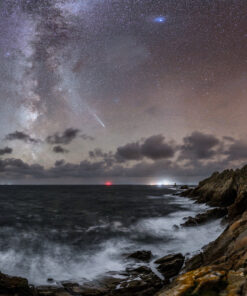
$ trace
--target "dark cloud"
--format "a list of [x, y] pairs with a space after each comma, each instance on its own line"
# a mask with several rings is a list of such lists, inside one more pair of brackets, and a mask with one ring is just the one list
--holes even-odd
[[13, 151], [13, 149], [8, 147], [4, 147], [6, 148], [0, 149], [0, 155], [11, 154]]
[[13, 132], [15, 133], [11, 133], [7, 135], [6, 134], [5, 140], [11, 141], [18, 140], [26, 142], [37, 143], [40, 141], [31, 137], [27, 134], [23, 132], [17, 131]]
[[96, 148], [95, 150], [89, 151], [89, 157], [93, 159], [101, 157], [105, 157], [106, 155], [107, 154], [103, 152], [100, 148]]
[[165, 141], [165, 137], [161, 135], [155, 135], [151, 137], [146, 139], [141, 147], [142, 155], [153, 160], [170, 158], [174, 156], [176, 149], [176, 147], [171, 143], [166, 143]]
[[185, 167], [168, 160], [160, 160], [152, 162], [140, 162], [130, 167], [127, 167], [122, 164], [114, 164], [109, 166], [103, 161], [91, 162], [87, 160], [83, 160], [78, 164], [68, 163], [63, 160], [60, 160], [55, 163], [53, 167], [46, 169], [42, 166], [38, 164], [30, 165], [19, 159], [9, 159], [1, 160], [0, 158], [0, 177], [3, 179], [33, 180], [52, 179], [56, 180], [67, 178], [81, 179], [84, 178], [104, 178], [109, 177], [116, 178], [120, 177], [125, 178], [131, 178], [135, 177], [142, 178], [178, 177], [179, 176], [207, 176], [216, 170], [220, 170], [224, 168], [225, 163], [218, 162], [192, 167]]
[[236, 141], [232, 141], [232, 143], [229, 148], [225, 151], [225, 153], [228, 157], [229, 162], [230, 161], [237, 160], [242, 160], [247, 159], [247, 143], [243, 141], [239, 140], [234, 140]]
[[59, 146], [54, 146], [53, 148], [53, 152], [58, 153], [68, 153], [69, 151], [70, 150], [65, 149], [61, 146], [57, 145]]
[[123, 146], [118, 148], [116, 153], [116, 157], [119, 161], [136, 160], [140, 160], [144, 158], [145, 157], [153, 160], [170, 158], [174, 156], [176, 149], [176, 148], [173, 143], [166, 143], [165, 141], [165, 137], [161, 135], [154, 135], [144, 140], [144, 142], [139, 142], [129, 143]]
[[143, 158], [143, 156], [141, 152], [141, 147], [140, 143], [136, 142], [134, 143], [130, 143], [118, 148], [116, 154], [116, 158], [121, 161], [128, 160], [139, 160]]
[[71, 143], [73, 140], [77, 138], [80, 132], [80, 130], [79, 129], [69, 128], [64, 131], [65, 132], [60, 133], [56, 133], [53, 135], [47, 137], [46, 141], [50, 144], [62, 144], [66, 145]]
[[195, 131], [197, 132], [193, 132], [190, 136], [184, 138], [183, 140], [184, 144], [180, 147], [180, 154], [179, 159], [209, 159], [213, 157], [213, 156], [217, 154], [217, 150], [216, 148], [221, 144], [220, 140], [213, 135], [209, 134], [205, 134], [200, 132]]
[[107, 152], [103, 152], [100, 148], [97, 148], [89, 152], [89, 158], [93, 160], [97, 160], [101, 159], [106, 165], [108, 167], [112, 166], [116, 161], [115, 155], [111, 151], [106, 153]]

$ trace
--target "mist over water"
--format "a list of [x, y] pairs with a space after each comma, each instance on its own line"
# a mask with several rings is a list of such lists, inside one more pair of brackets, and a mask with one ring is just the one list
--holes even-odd
[[205, 210], [207, 206], [196, 204], [188, 199], [173, 195], [174, 191], [166, 187], [140, 186], [30, 186], [2, 186], [0, 193], [0, 206], [2, 210], [0, 218], [0, 271], [12, 275], [17, 275], [28, 278], [30, 283], [39, 285], [47, 284], [47, 278], [53, 278], [56, 283], [69, 280], [80, 282], [93, 279], [109, 271], [122, 271], [129, 263], [122, 254], [142, 249], [151, 250], [155, 256], [162, 256], [172, 252], [192, 253], [197, 251], [210, 241], [215, 239], [223, 229], [219, 220], [207, 224], [203, 226], [176, 229], [173, 225], [178, 225], [183, 222], [183, 218], [190, 215], [194, 215]]

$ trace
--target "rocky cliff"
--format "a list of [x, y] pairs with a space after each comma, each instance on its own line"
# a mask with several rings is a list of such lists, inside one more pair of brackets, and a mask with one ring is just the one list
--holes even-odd
[[182, 194], [191, 197], [199, 202], [203, 202], [220, 207], [227, 207], [228, 213], [228, 226], [218, 239], [206, 246], [203, 252], [193, 257], [185, 263], [184, 272], [173, 281], [173, 282], [155, 295], [160, 296], [187, 296], [191, 295], [202, 296], [228, 296], [247, 295], [247, 197], [247, 165], [241, 169], [233, 170], [226, 170], [221, 173], [215, 173], [209, 178], [204, 180], [194, 189], [188, 190]]
[[202, 203], [206, 203], [212, 206], [227, 207], [230, 220], [234, 219], [238, 216], [242, 214], [247, 208], [247, 166], [245, 166], [241, 169], [233, 170], [226, 170], [221, 173], [217, 172], [213, 173], [212, 176], [200, 182], [198, 186], [194, 189], [187, 190], [183, 194], [184, 196], [188, 196]]

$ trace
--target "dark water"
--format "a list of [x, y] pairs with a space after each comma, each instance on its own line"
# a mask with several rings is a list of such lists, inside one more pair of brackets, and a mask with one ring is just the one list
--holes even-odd
[[174, 189], [150, 186], [36, 186], [2, 186], [0, 192], [0, 206], [1, 210], [0, 221], [0, 271], [15, 275], [21, 275], [27, 277], [32, 283], [45, 285], [47, 278], [53, 277], [55, 281], [92, 279], [107, 271], [122, 270], [127, 263], [122, 254], [139, 249], [148, 249], [158, 256], [174, 251], [191, 252], [197, 250], [210, 240], [214, 239], [221, 230], [219, 223], [215, 222], [211, 225], [190, 229], [183, 229], [175, 230], [173, 225], [181, 223], [184, 216], [193, 215], [205, 209], [204, 205], [196, 205], [190, 200], [173, 195]]

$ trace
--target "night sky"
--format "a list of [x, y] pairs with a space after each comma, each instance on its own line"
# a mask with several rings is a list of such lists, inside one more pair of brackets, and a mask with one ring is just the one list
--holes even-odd
[[103, 184], [108, 181], [115, 183], [144, 183], [149, 184], [183, 182], [194, 183], [215, 171], [244, 165], [247, 159], [247, 131], [246, 127], [247, 99], [247, 0], [38, 0], [6, 0], [0, 2], [0, 140], [0, 184], [44, 183]]

